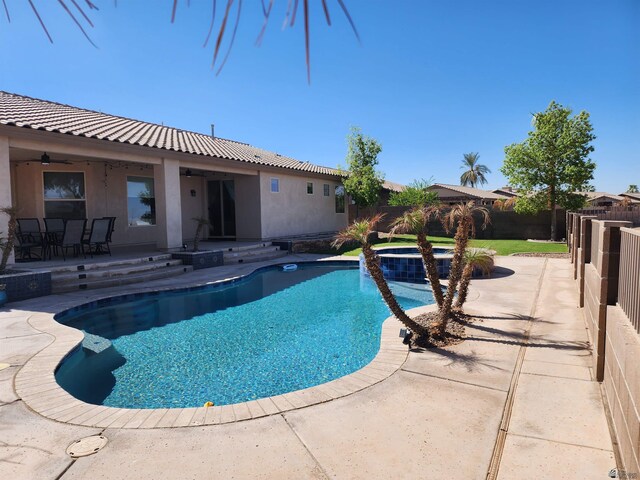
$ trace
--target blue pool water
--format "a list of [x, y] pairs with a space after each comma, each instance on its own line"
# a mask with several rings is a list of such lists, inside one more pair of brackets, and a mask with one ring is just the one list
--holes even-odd
[[[69, 311], [56, 317], [60, 322], [83, 330], [87, 334], [83, 346], [65, 360], [56, 373], [58, 383], [76, 397], [90, 403], [129, 408], [165, 408], [202, 406], [207, 400], [219, 405], [235, 403], [276, 395], [320, 384], [356, 371], [371, 361], [379, 351], [381, 325], [389, 313], [372, 281], [361, 277], [357, 268], [314, 264], [289, 273], [270, 268], [230, 285], [184, 292], [165, 293]], [[411, 308], [433, 302], [431, 292], [422, 285], [392, 283], [392, 288], [403, 308]]]

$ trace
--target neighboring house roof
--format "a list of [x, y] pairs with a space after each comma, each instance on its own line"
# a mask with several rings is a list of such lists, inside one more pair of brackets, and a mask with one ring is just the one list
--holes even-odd
[[640, 193], [632, 193], [624, 192], [626, 193], [622, 193], [618, 196], [624, 197], [628, 197], [633, 200], [638, 201], [640, 201]]
[[215, 157], [234, 160], [251, 164], [277, 167], [313, 173], [339, 176], [339, 170], [304, 162], [240, 142], [219, 138], [204, 134], [103, 113], [6, 92], [0, 90], [0, 125], [6, 125], [45, 131], [62, 133], [71, 135], [192, 154], [208, 157]]
[[384, 189], [395, 192], [399, 192], [404, 191], [405, 187], [404, 185], [389, 181], [385, 180], [384, 181], [382, 187]]
[[511, 190], [499, 189], [496, 189], [492, 190], [492, 194], [493, 193], [507, 197], [517, 197], [520, 195], [515, 191]]
[[608, 198], [617, 201], [622, 201], [623, 197], [618, 195], [612, 194], [605, 192], [576, 192], [586, 196], [588, 201], [592, 201], [603, 198]]
[[428, 188], [433, 189], [440, 188], [450, 190], [458, 195], [451, 195], [456, 197], [463, 196], [475, 199], [495, 200], [508, 198], [507, 196], [498, 194], [485, 190], [458, 185], [450, 185], [437, 183]]

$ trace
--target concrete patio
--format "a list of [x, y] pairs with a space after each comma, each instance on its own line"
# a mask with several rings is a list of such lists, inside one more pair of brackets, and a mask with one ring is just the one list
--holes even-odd
[[[616, 463], [599, 384], [593, 381], [587, 332], [576, 302], [576, 293], [568, 260], [497, 256], [498, 269], [494, 278], [474, 280], [466, 309], [480, 319], [466, 330], [469, 338], [461, 344], [445, 349], [409, 352], [406, 361], [389, 378], [348, 396], [316, 405], [273, 414], [220, 425], [146, 429], [98, 428], [78, 426], [49, 420], [33, 412], [15, 393], [14, 378], [25, 363], [54, 340], [49, 334], [38, 331], [26, 320], [35, 312], [55, 312], [92, 299], [134, 291], [131, 286], [71, 293], [15, 303], [0, 311], [0, 362], [11, 365], [0, 371], [0, 478], [23, 479], [294, 478], [365, 478], [544, 479], [605, 478]], [[195, 271], [180, 277], [180, 286], [245, 274], [268, 262]], [[106, 435], [109, 444], [95, 455], [73, 460], [64, 451], [76, 439], [95, 434]], [[148, 283], [135, 291], [175, 287], [175, 278]], [[292, 262], [320, 258], [311, 255], [288, 255], [277, 262]]]

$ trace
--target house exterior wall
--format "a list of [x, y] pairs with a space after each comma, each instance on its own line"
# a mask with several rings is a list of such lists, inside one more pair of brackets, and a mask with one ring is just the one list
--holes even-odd
[[[149, 177], [153, 179], [153, 170], [146, 166], [135, 167], [109, 166], [102, 162], [78, 162], [71, 165], [55, 164], [44, 166], [37, 162], [23, 163], [12, 167], [15, 185], [14, 201], [19, 210], [18, 217], [36, 217], [42, 220], [44, 215], [43, 171], [83, 172], [85, 177], [86, 207], [87, 218], [91, 219], [106, 216], [116, 216], [116, 221], [113, 236], [113, 246], [136, 245], [155, 245], [159, 230], [158, 225], [146, 226], [129, 226], [127, 207], [127, 176]], [[43, 221], [40, 226], [44, 229]]]
[[[345, 205], [345, 213], [335, 213], [335, 187], [339, 185], [336, 179], [269, 172], [260, 171], [260, 180], [261, 209], [262, 227], [262, 239], [328, 232], [334, 232], [346, 228], [348, 205]], [[271, 192], [271, 178], [279, 178], [279, 193]], [[312, 182], [314, 186], [313, 194], [307, 194], [307, 182]], [[324, 196], [323, 184], [329, 184], [329, 196]]]
[[[207, 217], [206, 200], [206, 183], [204, 177], [188, 177], [180, 177], [181, 195], [182, 223], [182, 234], [183, 242], [191, 242], [194, 240], [197, 223], [191, 219], [198, 217]], [[207, 238], [207, 228], [203, 228], [203, 236]], [[195, 196], [192, 195], [191, 191], [195, 191]]]
[[261, 197], [261, 180], [259, 175], [249, 176], [238, 175], [234, 177], [236, 200], [236, 238], [239, 240], [258, 240], [262, 239], [262, 217], [260, 205]]

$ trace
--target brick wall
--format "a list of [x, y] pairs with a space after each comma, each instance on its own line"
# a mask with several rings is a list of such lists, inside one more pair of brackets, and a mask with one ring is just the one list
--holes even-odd
[[612, 415], [612, 425], [623, 463], [619, 467], [630, 474], [640, 472], [640, 300], [640, 228], [631, 229], [632, 222], [597, 220], [573, 214], [568, 215], [571, 237], [569, 242], [575, 255], [574, 259], [579, 278], [581, 269], [584, 273], [584, 292], [579, 291], [584, 308], [585, 319], [593, 346], [594, 368], [597, 380], [603, 382], [604, 394]]

